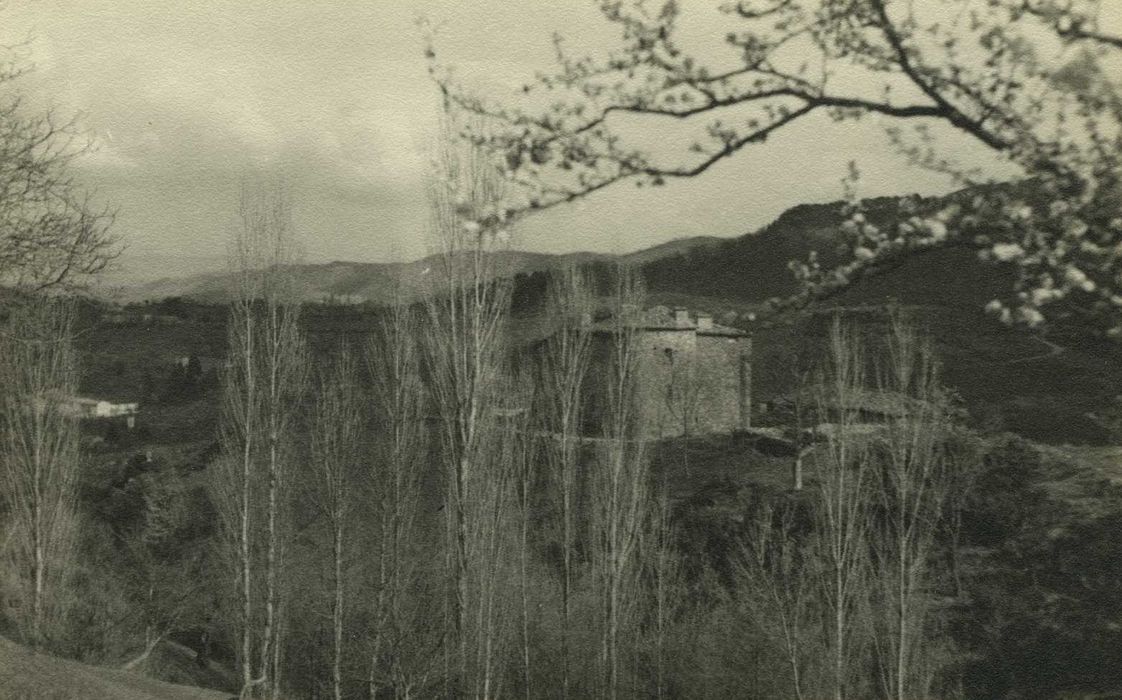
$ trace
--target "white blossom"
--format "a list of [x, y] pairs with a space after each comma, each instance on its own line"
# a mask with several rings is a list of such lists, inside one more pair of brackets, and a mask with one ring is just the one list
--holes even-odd
[[1065, 200], [1056, 200], [1051, 203], [1049, 210], [1051, 216], [1056, 217], [1066, 213], [1070, 210], [1070, 205]]
[[1017, 320], [1023, 322], [1031, 327], [1039, 326], [1044, 320], [1044, 316], [1038, 309], [1028, 306], [1023, 306], [1017, 309]]
[[935, 240], [940, 241], [946, 239], [948, 232], [946, 224], [937, 219], [930, 219], [925, 222], [925, 225], [930, 236]]
[[1080, 287], [1088, 280], [1086, 274], [1081, 270], [1074, 266], [1067, 266], [1064, 271], [1064, 280], [1070, 285], [1076, 287]]
[[943, 208], [935, 215], [935, 219], [943, 223], [950, 221], [954, 216], [960, 212], [961, 208], [955, 204]]
[[1019, 244], [1013, 243], [998, 243], [993, 246], [992, 251], [993, 256], [999, 261], [1006, 262], [1014, 260], [1023, 257], [1025, 253], [1024, 249]]
[[1031, 301], [1034, 306], [1042, 306], [1056, 297], [1054, 289], [1038, 288], [1032, 291], [1031, 296]]

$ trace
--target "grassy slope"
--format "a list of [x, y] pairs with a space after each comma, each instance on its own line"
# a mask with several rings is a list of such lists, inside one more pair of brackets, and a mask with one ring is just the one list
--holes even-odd
[[0, 637], [0, 697], [17, 700], [217, 700], [230, 697], [228, 693], [170, 684], [148, 678], [133, 672], [91, 666], [34, 652]]

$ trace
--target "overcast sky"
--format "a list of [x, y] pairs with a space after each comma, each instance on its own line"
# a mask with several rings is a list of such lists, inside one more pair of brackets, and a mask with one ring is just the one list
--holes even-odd
[[[238, 182], [247, 174], [283, 175], [293, 191], [297, 222], [308, 261], [378, 261], [417, 257], [425, 253], [421, 149], [430, 140], [438, 106], [422, 60], [416, 16], [423, 12], [438, 26], [442, 55], [473, 83], [507, 90], [550, 64], [552, 32], [563, 31], [590, 46], [610, 44], [613, 35], [598, 17], [594, 2], [583, 0], [358, 0], [180, 2], [145, 0], [24, 0], [0, 8], [0, 38], [9, 41], [32, 35], [29, 56], [36, 69], [21, 84], [38, 102], [75, 116], [96, 143], [96, 151], [79, 162], [83, 179], [120, 210], [115, 229], [127, 247], [124, 267], [176, 264], [158, 273], [192, 272], [219, 259], [236, 218]], [[876, 119], [839, 126], [814, 116], [699, 178], [651, 191], [624, 185], [526, 223], [518, 247], [543, 251], [629, 251], [686, 235], [734, 236], [761, 226], [795, 203], [839, 199], [847, 161], [856, 158], [864, 174], [862, 195], [947, 191], [949, 181], [910, 167], [891, 151]], [[693, 30], [723, 36], [721, 25], [700, 23]]]

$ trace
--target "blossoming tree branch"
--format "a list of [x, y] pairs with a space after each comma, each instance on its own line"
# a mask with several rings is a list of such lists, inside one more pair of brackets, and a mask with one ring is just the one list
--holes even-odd
[[[1091, 315], [1110, 336], [1122, 336], [1122, 191], [1119, 184], [1122, 102], [1117, 82], [1122, 43], [1096, 0], [731, 0], [720, 7], [728, 30], [703, 48], [680, 36], [685, 1], [598, 0], [603, 19], [619, 29], [620, 43], [604, 55], [573, 55], [562, 37], [555, 37], [556, 69], [533, 77], [518, 96], [494, 99], [459, 82], [441, 61], [431, 35], [427, 51], [432, 73], [449, 105], [484, 117], [488, 128], [465, 134], [499, 157], [521, 197], [493, 215], [503, 220], [570, 202], [625, 181], [656, 187], [673, 178], [693, 178], [813, 113], [824, 112], [839, 122], [876, 115], [887, 121], [886, 139], [917, 165], [949, 174], [969, 185], [980, 182], [979, 175], [953, 158], [936, 125], [950, 126], [1019, 168], [1028, 187], [977, 188], [977, 195], [935, 212], [910, 202], [888, 227], [867, 221], [853, 187], [843, 231], [853, 256], [834, 269], [822, 269], [814, 258], [793, 265], [804, 285], [803, 300], [824, 296], [919, 252], [950, 246], [971, 246], [988, 262], [1016, 267], [1015, 285], [987, 308], [1005, 322], [1034, 326], [1064, 314]], [[667, 121], [691, 130], [689, 146], [672, 155], [636, 143], [651, 125]]]

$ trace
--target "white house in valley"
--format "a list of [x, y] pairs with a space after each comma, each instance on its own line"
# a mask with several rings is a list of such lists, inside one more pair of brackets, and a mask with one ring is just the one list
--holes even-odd
[[107, 400], [82, 397], [67, 397], [62, 403], [63, 410], [82, 419], [93, 419], [124, 418], [129, 428], [135, 427], [135, 416], [139, 414], [139, 404], [135, 402], [114, 403]]

